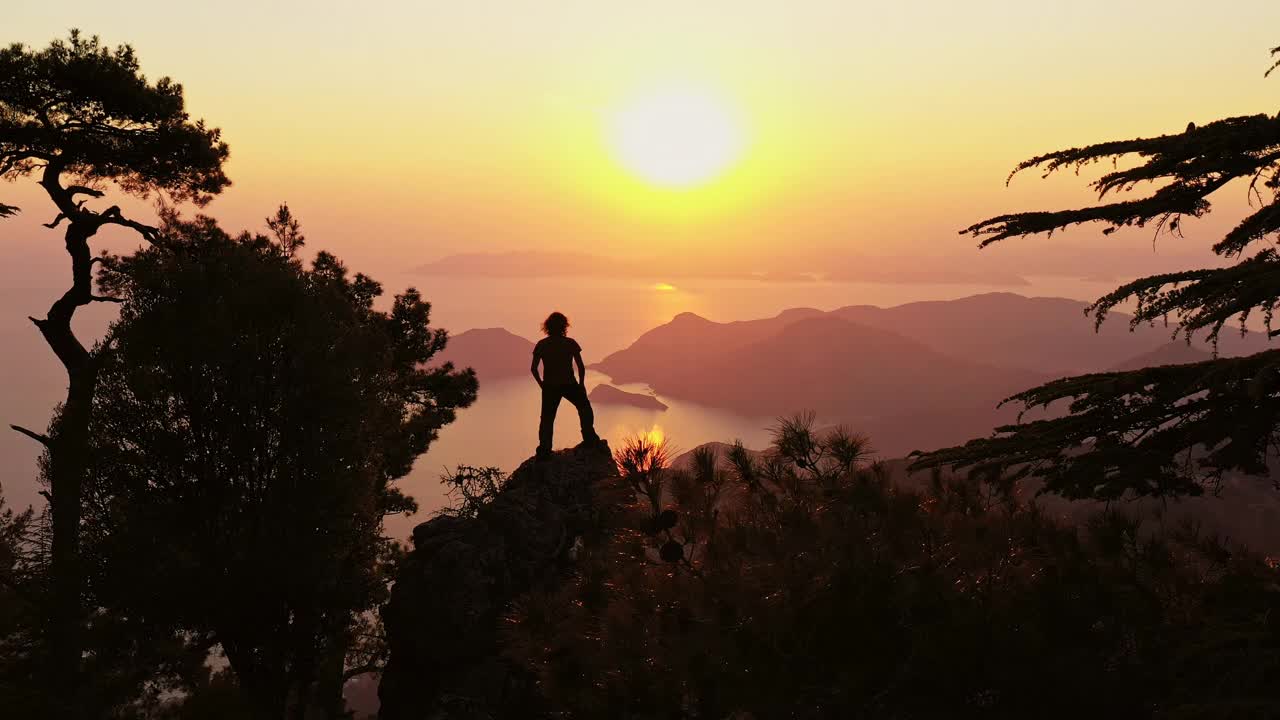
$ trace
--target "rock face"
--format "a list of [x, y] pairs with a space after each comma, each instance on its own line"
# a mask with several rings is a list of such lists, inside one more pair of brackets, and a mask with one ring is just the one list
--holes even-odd
[[498, 647], [500, 623], [511, 601], [526, 591], [559, 583], [571, 565], [571, 551], [579, 537], [588, 542], [604, 523], [604, 515], [620, 502], [622, 487], [607, 444], [595, 448], [559, 451], [544, 461], [528, 460], [513, 473], [496, 498], [472, 517], [439, 516], [417, 526], [413, 532], [413, 548], [401, 566], [383, 616], [390, 653], [379, 691], [382, 720], [509, 717], [521, 716], [518, 704], [528, 693], [528, 677], [502, 659]]
[[644, 409], [663, 411], [668, 409], [667, 405], [651, 395], [627, 392], [608, 384], [601, 384], [594, 387], [588, 396], [593, 403], [627, 405]]

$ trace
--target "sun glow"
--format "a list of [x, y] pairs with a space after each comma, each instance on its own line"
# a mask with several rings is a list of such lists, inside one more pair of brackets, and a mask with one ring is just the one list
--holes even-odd
[[613, 114], [608, 125], [609, 142], [617, 159], [627, 170], [655, 185], [672, 188], [689, 188], [705, 184], [719, 176], [738, 159], [745, 144], [744, 133], [728, 104], [709, 93], [690, 89], [679, 89], [652, 93], [632, 100]]
[[666, 439], [664, 430], [661, 426], [655, 424], [651, 429], [645, 430], [641, 430], [639, 434], [645, 441], [651, 443], [656, 446], [663, 444]]

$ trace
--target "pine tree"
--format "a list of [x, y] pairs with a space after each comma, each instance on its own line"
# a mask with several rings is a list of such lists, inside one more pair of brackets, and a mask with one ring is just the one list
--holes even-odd
[[[1070, 498], [1197, 495], [1218, 485], [1227, 471], [1264, 475], [1267, 457], [1280, 437], [1280, 349], [1239, 358], [1216, 358], [1200, 363], [1064, 378], [1007, 398], [1029, 409], [1069, 400], [1065, 416], [999, 427], [993, 436], [917, 456], [914, 469], [949, 466], [1018, 479], [1036, 475], [1046, 482], [1045, 489]], [[1214, 344], [1227, 323], [1238, 323], [1243, 333], [1248, 319], [1259, 316], [1271, 338], [1273, 314], [1280, 299], [1280, 252], [1275, 244], [1280, 235], [1280, 114], [1227, 118], [1199, 126], [1192, 122], [1179, 134], [1102, 143], [1044, 154], [1019, 164], [1013, 173], [1039, 167], [1047, 175], [1107, 160], [1139, 159], [1133, 167], [1116, 166], [1091, 184], [1100, 196], [1098, 204], [1078, 209], [1013, 213], [987, 219], [960, 232], [980, 238], [980, 248], [1003, 240], [1058, 231], [1079, 224], [1102, 223], [1106, 236], [1121, 228], [1154, 226], [1156, 234], [1179, 234], [1183, 218], [1199, 218], [1211, 212], [1209, 196], [1236, 180], [1246, 181], [1252, 212], [1213, 246], [1216, 255], [1235, 261], [1234, 265], [1148, 276], [1121, 286], [1087, 307], [1098, 326], [1117, 305], [1132, 302], [1136, 307], [1131, 324], [1172, 322], [1175, 336], [1188, 340], [1201, 332]], [[1104, 202], [1110, 195], [1128, 192], [1147, 182], [1159, 187], [1145, 197]]]
[[[18, 43], [0, 50], [0, 180], [12, 181], [34, 175], [57, 209], [57, 216], [46, 226], [52, 229], [66, 222], [64, 240], [71, 262], [72, 286], [52, 304], [45, 318], [30, 318], [68, 374], [68, 396], [60, 411], [60, 423], [47, 435], [20, 427], [13, 428], [43, 444], [48, 456], [52, 518], [52, 596], [47, 606], [48, 679], [51, 716], [74, 717], [79, 681], [82, 577], [79, 562], [78, 540], [91, 408], [97, 380], [97, 360], [75, 335], [71, 322], [77, 309], [96, 301], [112, 300], [93, 293], [93, 255], [89, 243], [102, 227], [115, 225], [133, 230], [149, 243], [161, 242], [155, 229], [125, 216], [118, 205], [96, 210], [89, 205], [112, 188], [140, 198], [158, 193], [173, 201], [203, 204], [230, 184], [221, 167], [229, 154], [218, 130], [191, 119], [185, 109], [182, 86], [165, 77], [151, 83], [141, 73], [137, 57], [130, 46], [110, 48], [73, 30], [69, 38], [37, 52]], [[18, 208], [0, 203], [0, 217], [12, 216]]]

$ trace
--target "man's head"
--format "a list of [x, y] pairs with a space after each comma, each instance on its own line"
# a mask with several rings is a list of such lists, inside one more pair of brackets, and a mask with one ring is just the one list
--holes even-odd
[[542, 324], [542, 329], [545, 334], [549, 336], [562, 336], [566, 335], [569, 324], [568, 318], [562, 313], [557, 311], [551, 313]]

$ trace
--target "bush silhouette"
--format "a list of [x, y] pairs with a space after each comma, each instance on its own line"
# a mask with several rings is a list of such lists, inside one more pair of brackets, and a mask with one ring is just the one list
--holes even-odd
[[507, 624], [506, 653], [514, 665], [534, 667], [549, 714], [568, 717], [867, 717], [1220, 717], [1228, 711], [1277, 712], [1280, 698], [1266, 672], [1280, 645], [1265, 609], [1279, 599], [1268, 565], [1186, 528], [1154, 535], [1119, 513], [1101, 514], [1083, 528], [1064, 527], [1009, 493], [1011, 486], [934, 474], [925, 487], [913, 491], [891, 483], [887, 466], [868, 462], [866, 440], [844, 430], [821, 436], [804, 415], [781, 422], [771, 450], [759, 456], [736, 444], [721, 458], [709, 447], [694, 452], [688, 467], [668, 468], [664, 448], [638, 439], [618, 451], [619, 469], [633, 487], [635, 500], [607, 543], [586, 548], [571, 582], [557, 589], [532, 593], [517, 604]]

